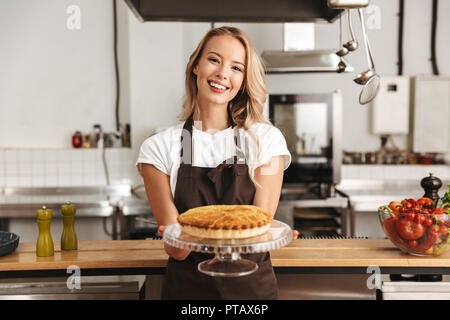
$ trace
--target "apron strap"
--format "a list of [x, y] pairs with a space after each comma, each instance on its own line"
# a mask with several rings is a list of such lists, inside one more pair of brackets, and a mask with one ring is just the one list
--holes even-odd
[[238, 128], [236, 131], [234, 137], [237, 148], [236, 149], [236, 156], [234, 156], [234, 164], [242, 164], [246, 162], [246, 159], [244, 154], [241, 150], [241, 136]]
[[192, 157], [193, 159], [192, 152], [192, 115], [185, 121], [180, 138], [181, 145], [180, 158], [181, 159], [180, 163], [183, 164], [188, 163], [186, 164], [192, 165]]

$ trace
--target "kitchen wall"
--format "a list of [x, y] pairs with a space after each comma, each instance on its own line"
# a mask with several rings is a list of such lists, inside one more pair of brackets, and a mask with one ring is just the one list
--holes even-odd
[[[106, 185], [107, 181], [102, 159], [102, 150], [98, 149], [50, 149], [40, 148], [38, 149], [0, 149], [0, 186], [13, 187], [38, 187]], [[131, 164], [134, 160], [129, 149], [121, 148], [113, 149], [105, 149], [105, 157], [109, 175], [110, 183], [116, 185], [133, 183], [130, 178], [134, 173], [135, 169]], [[0, 197], [0, 202], [10, 202], [15, 200], [5, 197]]]
[[[39, 147], [66, 148], [70, 146], [70, 137], [77, 130], [90, 131], [94, 123], [101, 123], [106, 131], [115, 130], [114, 116], [115, 92], [113, 54], [112, 1], [66, 0], [55, 1], [51, 0], [32, 1], [28, 0], [1, 0], [0, 5], [0, 36], [2, 47], [0, 54], [0, 107], [0, 148], [34, 148]], [[73, 16], [69, 8], [74, 5], [80, 8], [80, 29], [69, 29], [67, 25]], [[129, 120], [129, 108], [124, 108], [121, 115], [125, 123]]]
[[[352, 82], [357, 73], [367, 69], [366, 58], [362, 48], [348, 56], [348, 60], [355, 69], [355, 73], [337, 74], [287, 74], [267, 76], [268, 93], [312, 93], [329, 92], [335, 89], [341, 89], [343, 94], [343, 149], [351, 151], [375, 151], [381, 146], [379, 137], [370, 133], [370, 106], [362, 106], [357, 102], [361, 87]], [[384, 0], [374, 0], [370, 3], [375, 6], [366, 11], [366, 22], [377, 69], [381, 76], [397, 75], [398, 1]], [[431, 1], [409, 0], [405, 4], [404, 31], [404, 76], [412, 76], [418, 74], [431, 74], [429, 45], [431, 36]], [[130, 48], [143, 45], [133, 36], [137, 29], [152, 28], [149, 26], [161, 26], [167, 35], [175, 39], [182, 33], [181, 67], [178, 72], [180, 78], [184, 80], [184, 68], [190, 54], [206, 31], [210, 28], [210, 23], [183, 23], [182, 31], [177, 31], [172, 23], [149, 22], [137, 25], [135, 16], [129, 13], [129, 26], [133, 26], [133, 32], [130, 32]], [[151, 113], [147, 108], [142, 108], [143, 103], [131, 103], [133, 133], [135, 138], [134, 153], [137, 154], [139, 145], [152, 129], [175, 124], [173, 116], [178, 115], [181, 110], [176, 98], [173, 96], [165, 102], [166, 111], [157, 124], [139, 116], [142, 112]], [[282, 50], [282, 24], [216, 23], [216, 26], [227, 24], [242, 28], [250, 37], [259, 53], [265, 50]], [[444, 53], [450, 51], [450, 44], [445, 39], [449, 37], [450, 23], [442, 14], [450, 9], [450, 3], [441, 1], [439, 5], [437, 41], [437, 58], [441, 75], [450, 75], [450, 60], [444, 58]], [[338, 48], [338, 24], [318, 23], [315, 27], [315, 41], [317, 49]], [[155, 67], [160, 64], [160, 60], [139, 59], [139, 56], [131, 54], [132, 64], [145, 68]], [[164, 47], [165, 51], [171, 58], [164, 59], [171, 62], [173, 68], [181, 64], [172, 60], [173, 49], [179, 49], [180, 42]], [[168, 91], [172, 92], [173, 85], [170, 89], [166, 88], [153, 98], [150, 93], [142, 91], [139, 96], [146, 94], [149, 105], [155, 99], [159, 99]], [[407, 135], [393, 136], [396, 146], [404, 149], [407, 145]], [[362, 32], [355, 13], [355, 32], [362, 46]], [[148, 133], [136, 128], [138, 124], [143, 127], [148, 126]], [[158, 102], [152, 105], [155, 111], [161, 108]], [[159, 74], [153, 81], [157, 84], [163, 74]], [[182, 98], [184, 88], [180, 85], [181, 91], [177, 97]], [[171, 75], [175, 71], [171, 69]]]
[[[115, 81], [113, 63], [112, 0], [62, 0], [58, 1], [0, 0], [0, 37], [2, 44], [0, 56], [0, 148], [5, 151], [18, 149], [38, 153], [53, 149], [70, 151], [70, 137], [75, 130], [89, 131], [94, 123], [101, 123], [107, 132], [114, 130]], [[119, 60], [121, 80], [121, 120], [132, 124], [132, 149], [123, 150], [121, 157], [128, 159], [128, 177], [121, 176], [113, 181], [129, 180], [138, 185], [142, 181], [134, 170], [134, 160], [144, 139], [161, 128], [175, 124], [180, 113], [184, 92], [184, 70], [190, 54], [209, 27], [210, 23], [139, 22], [122, 1], [118, 1]], [[267, 85], [270, 93], [328, 92], [340, 87], [344, 97], [343, 128], [343, 149], [355, 151], [371, 151], [379, 148], [379, 138], [370, 133], [370, 107], [360, 106], [357, 101], [360, 88], [352, 80], [355, 74], [292, 74], [288, 75], [267, 75]], [[407, 0], [405, 4], [404, 49], [404, 75], [431, 74], [429, 47], [431, 30], [431, 1]], [[377, 68], [381, 75], [394, 75], [397, 71], [398, 2], [389, 0], [373, 0], [372, 4], [382, 11], [367, 11], [370, 38]], [[264, 24], [240, 23], [231, 25], [238, 26], [248, 33], [260, 54], [265, 50], [282, 50], [282, 24]], [[437, 43], [437, 57], [441, 74], [450, 74], [450, 61], [443, 54], [450, 51], [450, 44], [447, 40], [450, 21], [444, 19], [443, 13], [450, 10], [450, 2], [440, 1], [439, 6]], [[316, 48], [338, 48], [338, 24], [319, 23], [315, 25]], [[366, 61], [363, 50], [358, 50], [347, 58], [355, 69], [355, 73], [366, 69]], [[74, 14], [67, 10], [74, 5], [80, 9], [80, 28], [71, 30], [67, 26]], [[70, 180], [69, 184], [84, 183], [100, 184], [104, 181], [99, 170], [98, 179], [78, 177]], [[19, 179], [6, 177], [15, 175], [10, 166], [3, 165], [3, 184], [10, 184]], [[399, 147], [406, 147], [406, 136], [396, 136], [395, 141]], [[361, 39], [360, 26], [355, 22], [357, 37]], [[56, 183], [61, 184], [69, 180], [61, 179]], [[61, 158], [73, 157], [71, 153]]]

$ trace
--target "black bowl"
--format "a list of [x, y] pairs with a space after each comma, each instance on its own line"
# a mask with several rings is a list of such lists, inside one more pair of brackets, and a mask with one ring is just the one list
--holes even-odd
[[18, 246], [20, 237], [17, 235], [13, 233], [4, 231], [0, 231], [0, 256], [4, 256], [11, 253], [16, 250], [17, 246]]

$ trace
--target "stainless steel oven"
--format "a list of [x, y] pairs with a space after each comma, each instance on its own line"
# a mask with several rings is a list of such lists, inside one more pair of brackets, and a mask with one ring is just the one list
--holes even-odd
[[292, 157], [292, 163], [284, 174], [284, 188], [295, 186], [323, 198], [334, 196], [335, 187], [341, 180], [342, 146], [342, 95], [339, 90], [331, 93], [315, 94], [269, 94], [268, 114], [271, 121], [283, 134]]

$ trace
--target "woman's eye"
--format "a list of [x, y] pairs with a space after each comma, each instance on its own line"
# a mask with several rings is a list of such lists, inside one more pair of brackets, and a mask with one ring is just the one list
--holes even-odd
[[217, 62], [219, 61], [215, 58], [209, 58], [207, 59], [213, 62]]
[[233, 69], [238, 71], [241, 72], [242, 72], [242, 69], [236, 66], [234, 67], [233, 68]]

